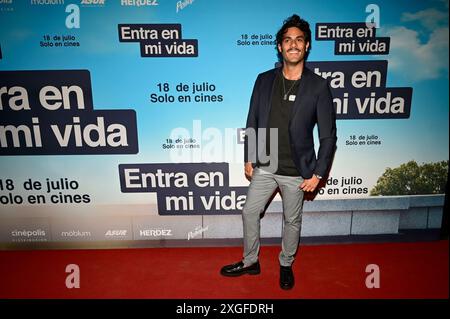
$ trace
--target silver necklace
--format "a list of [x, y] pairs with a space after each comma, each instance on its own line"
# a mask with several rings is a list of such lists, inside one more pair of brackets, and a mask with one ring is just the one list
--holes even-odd
[[287, 92], [286, 91], [285, 82], [285, 78], [284, 73], [282, 74], [283, 80], [283, 93], [284, 91], [283, 100], [287, 101], [287, 97], [292, 88], [294, 87], [298, 80], [300, 80], [301, 76], [297, 79], [296, 79]]

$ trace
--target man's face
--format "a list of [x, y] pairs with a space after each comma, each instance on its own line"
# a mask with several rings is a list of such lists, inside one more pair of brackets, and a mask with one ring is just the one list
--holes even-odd
[[289, 27], [283, 36], [281, 43], [282, 44], [278, 44], [278, 51], [282, 54], [284, 62], [290, 64], [297, 64], [303, 60], [305, 56], [306, 52], [309, 47], [309, 41], [307, 44], [305, 41], [305, 36], [303, 31], [296, 27]]

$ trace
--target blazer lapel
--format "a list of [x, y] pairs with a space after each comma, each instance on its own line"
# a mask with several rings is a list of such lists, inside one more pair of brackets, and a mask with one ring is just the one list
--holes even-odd
[[303, 95], [302, 94], [306, 89], [309, 75], [310, 77], [310, 72], [311, 72], [308, 68], [304, 67], [303, 73], [301, 78], [300, 81], [298, 89], [296, 94], [296, 98], [293, 106], [291, 111], [291, 115], [290, 118], [292, 119], [300, 108], [302, 103], [302, 99], [299, 97]]
[[268, 127], [269, 123], [269, 119], [271, 110], [273, 95], [273, 90], [275, 82], [276, 77], [280, 71], [281, 70], [280, 68], [276, 68], [270, 75], [268, 78], [267, 83], [265, 89], [267, 90], [266, 94], [268, 94], [269, 99], [262, 99], [266, 101], [265, 109], [268, 111], [264, 112], [260, 113], [263, 114], [267, 116], [267, 117], [264, 122], [265, 122], [266, 126], [264, 127]]

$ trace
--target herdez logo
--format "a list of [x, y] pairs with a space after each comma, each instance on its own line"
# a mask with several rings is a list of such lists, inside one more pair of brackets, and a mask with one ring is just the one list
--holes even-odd
[[172, 230], [170, 229], [146, 229], [144, 230], [140, 230], [139, 234], [141, 235], [139, 236], [150, 237], [171, 236], [172, 236]]
[[124, 6], [134, 6], [138, 7], [143, 6], [155, 6], [159, 5], [158, 1], [156, 0], [121, 0], [121, 5]]

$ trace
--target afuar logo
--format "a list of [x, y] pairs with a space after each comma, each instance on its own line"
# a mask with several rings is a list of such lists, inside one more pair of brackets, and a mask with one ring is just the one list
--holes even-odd
[[158, 1], [156, 0], [121, 0], [121, 5], [124, 6], [156, 6], [158, 5]]
[[108, 230], [105, 235], [106, 236], [126, 236], [127, 232], [127, 230]]
[[81, 0], [81, 5], [103, 5], [105, 4], [105, 0]]

